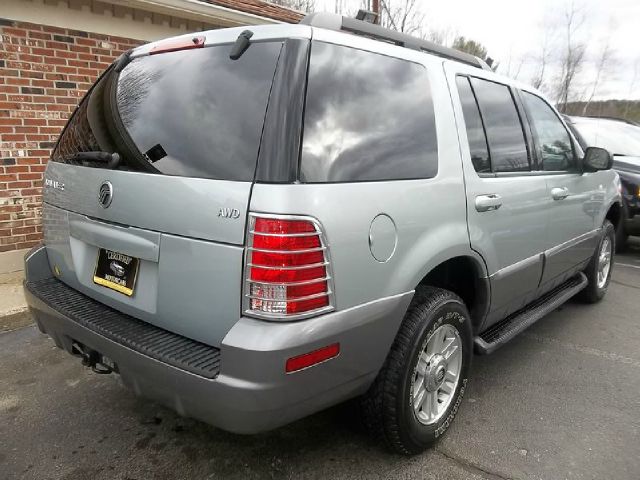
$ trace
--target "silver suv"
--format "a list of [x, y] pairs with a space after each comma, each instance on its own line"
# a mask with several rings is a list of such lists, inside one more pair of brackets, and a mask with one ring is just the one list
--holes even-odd
[[151, 43], [124, 54], [103, 74], [81, 102], [58, 141], [44, 177], [44, 243], [27, 254], [25, 290], [39, 328], [98, 373], [116, 372], [137, 394], [159, 401], [180, 413], [233, 432], [253, 433], [272, 429], [356, 396], [365, 422], [375, 436], [397, 451], [408, 454], [421, 451], [448, 430], [467, 388], [473, 351], [488, 354], [577, 293], [591, 303], [602, 299], [610, 281], [616, 223], [620, 222], [619, 184], [607, 151], [593, 147], [584, 153], [552, 106], [537, 91], [491, 72], [478, 58], [356, 20], [318, 13], [299, 24], [217, 30]]

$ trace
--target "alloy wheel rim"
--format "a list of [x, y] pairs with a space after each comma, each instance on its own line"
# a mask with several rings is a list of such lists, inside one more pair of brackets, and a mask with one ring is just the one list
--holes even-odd
[[453, 325], [445, 324], [437, 328], [429, 337], [419, 355], [411, 386], [411, 396], [414, 413], [419, 422], [425, 425], [429, 425], [438, 422], [447, 410], [453, 400], [459, 382], [462, 365], [462, 343], [459, 332]]
[[599, 255], [598, 263], [597, 280], [597, 285], [599, 289], [604, 288], [607, 282], [609, 274], [611, 267], [612, 245], [611, 241], [609, 237], [605, 237], [602, 243]]

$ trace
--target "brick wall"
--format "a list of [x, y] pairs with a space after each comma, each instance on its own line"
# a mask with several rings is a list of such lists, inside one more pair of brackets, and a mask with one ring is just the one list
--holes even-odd
[[142, 43], [135, 40], [0, 19], [0, 252], [31, 247], [40, 241], [42, 234], [41, 227], [42, 175], [56, 139], [78, 102], [100, 73], [122, 52]]

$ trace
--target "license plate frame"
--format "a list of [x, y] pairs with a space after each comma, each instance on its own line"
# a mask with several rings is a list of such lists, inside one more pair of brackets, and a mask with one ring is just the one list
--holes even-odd
[[93, 280], [94, 283], [110, 289], [130, 297], [133, 295], [139, 269], [140, 260], [135, 257], [104, 248], [99, 248], [94, 271]]

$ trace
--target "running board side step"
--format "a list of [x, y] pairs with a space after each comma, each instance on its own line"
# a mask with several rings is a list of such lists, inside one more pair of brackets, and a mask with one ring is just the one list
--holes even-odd
[[522, 309], [512, 314], [489, 328], [474, 339], [475, 350], [481, 354], [489, 354], [512, 339], [540, 319], [556, 309], [587, 286], [588, 281], [584, 273], [580, 273], [549, 292]]

